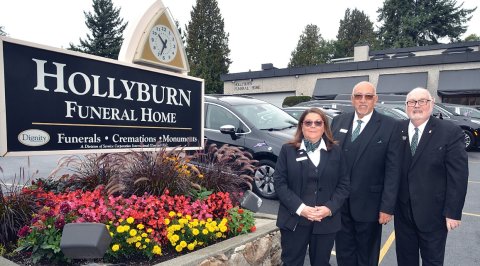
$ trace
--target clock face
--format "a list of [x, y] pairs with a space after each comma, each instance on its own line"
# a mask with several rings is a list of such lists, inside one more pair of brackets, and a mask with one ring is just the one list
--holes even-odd
[[174, 59], [177, 52], [177, 45], [174, 33], [170, 29], [164, 25], [159, 24], [153, 27], [150, 32], [149, 42], [151, 50], [155, 57], [160, 61], [166, 63], [170, 62]]

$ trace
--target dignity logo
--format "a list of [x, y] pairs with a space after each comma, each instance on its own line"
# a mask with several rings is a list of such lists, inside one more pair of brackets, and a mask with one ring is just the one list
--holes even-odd
[[49, 142], [50, 138], [49, 134], [46, 132], [42, 130], [36, 129], [27, 129], [29, 130], [22, 131], [18, 136], [18, 138], [19, 142], [27, 146], [40, 146], [44, 145]]

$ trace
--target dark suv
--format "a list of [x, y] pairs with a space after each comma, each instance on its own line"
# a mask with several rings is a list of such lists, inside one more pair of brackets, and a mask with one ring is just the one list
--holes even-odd
[[279, 108], [269, 103], [247, 96], [205, 95], [204, 119], [204, 131], [207, 141], [206, 146], [215, 143], [220, 146], [226, 144], [242, 147], [253, 155], [254, 159], [259, 161], [255, 175], [255, 181], [253, 185], [253, 190], [259, 195], [265, 198], [276, 199], [276, 193], [273, 184], [273, 175], [277, 159], [282, 145], [293, 138], [298, 121]]

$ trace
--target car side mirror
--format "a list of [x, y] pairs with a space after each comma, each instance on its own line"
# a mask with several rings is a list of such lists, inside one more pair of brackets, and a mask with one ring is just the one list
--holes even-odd
[[434, 113], [433, 116], [439, 118], [439, 119], [443, 119], [443, 116], [441, 112], [437, 112], [439, 113]]
[[220, 127], [220, 132], [224, 134], [228, 134], [231, 135], [232, 139], [236, 139], [236, 128], [232, 125], [224, 125]]

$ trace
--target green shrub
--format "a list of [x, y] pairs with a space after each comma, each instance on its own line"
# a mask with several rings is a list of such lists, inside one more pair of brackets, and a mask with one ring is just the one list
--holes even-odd
[[309, 101], [311, 100], [311, 97], [309, 96], [289, 96], [285, 98], [282, 104], [283, 107], [288, 107], [293, 106], [299, 103]]
[[254, 215], [252, 211], [238, 207], [235, 207], [228, 210], [228, 221], [229, 233], [235, 236], [243, 234], [247, 234], [247, 233], [256, 231]]

